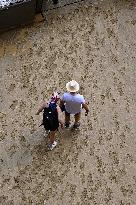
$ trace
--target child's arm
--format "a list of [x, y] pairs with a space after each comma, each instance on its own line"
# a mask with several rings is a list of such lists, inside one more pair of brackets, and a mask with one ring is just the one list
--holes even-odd
[[62, 112], [59, 106], [57, 106], [58, 116], [59, 123], [60, 123], [62, 128], [64, 128], [64, 120], [62, 120], [63, 116]]
[[38, 111], [37, 110], [36, 115], [39, 115], [40, 111], [41, 113], [42, 111], [47, 105], [48, 104], [44, 101], [43, 100], [39, 106]]

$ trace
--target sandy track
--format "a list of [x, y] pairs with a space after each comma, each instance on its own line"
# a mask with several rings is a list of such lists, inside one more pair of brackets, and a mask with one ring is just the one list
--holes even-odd
[[[0, 173], [1, 179], [0, 200], [0, 204], [5, 205], [27, 205], [31, 204], [36, 205], [91, 205], [95, 204], [100, 205], [134, 205], [136, 200], [136, 125], [136, 94], [135, 90], [136, 82], [136, 5], [135, 1], [123, 1], [106, 0], [102, 1], [94, 1], [93, 4], [85, 2], [72, 7], [52, 11], [48, 15], [48, 24], [45, 22], [32, 27], [15, 30], [7, 33], [1, 36], [0, 45], [0, 69], [1, 79], [0, 83], [1, 95], [1, 111], [0, 115], [1, 123], [0, 150]], [[59, 143], [57, 148], [51, 152], [47, 152], [46, 147], [47, 140], [43, 137], [43, 129], [38, 127], [42, 116], [35, 116], [35, 112], [37, 107], [37, 103], [44, 98], [49, 97], [53, 90], [65, 91], [65, 83], [71, 79], [75, 79], [81, 84], [81, 92], [90, 102], [90, 112], [87, 118], [83, 115], [81, 129], [77, 132], [73, 132], [69, 130], [58, 133], [58, 139]]]

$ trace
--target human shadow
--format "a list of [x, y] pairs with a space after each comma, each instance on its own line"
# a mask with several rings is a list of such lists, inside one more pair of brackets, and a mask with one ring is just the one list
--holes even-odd
[[51, 151], [48, 150], [47, 146], [49, 139], [48, 135], [46, 135], [46, 137], [43, 136], [40, 141], [36, 144], [34, 146], [32, 150], [32, 155], [34, 155], [36, 159], [37, 158], [41, 159], [46, 157], [46, 159], [51, 156], [54, 155], [57, 157], [57, 154], [59, 157], [60, 153], [62, 157], [71, 153], [73, 153], [73, 150], [77, 144], [76, 141], [80, 132], [80, 130], [75, 130], [71, 128], [69, 129], [64, 129], [60, 131], [56, 134], [58, 144], [56, 148], [55, 148]]

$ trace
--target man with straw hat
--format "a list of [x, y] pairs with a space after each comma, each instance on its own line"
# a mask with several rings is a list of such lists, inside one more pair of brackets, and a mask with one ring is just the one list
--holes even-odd
[[65, 92], [62, 97], [60, 103], [60, 107], [63, 107], [65, 104], [65, 127], [68, 128], [70, 124], [70, 114], [73, 114], [75, 118], [75, 122], [73, 126], [74, 129], [79, 128], [80, 124], [81, 111], [83, 107], [86, 111], [85, 115], [86, 114], [87, 115], [89, 111], [88, 107], [83, 96], [77, 93], [79, 90], [79, 85], [74, 79], [66, 84], [66, 88], [68, 92]]

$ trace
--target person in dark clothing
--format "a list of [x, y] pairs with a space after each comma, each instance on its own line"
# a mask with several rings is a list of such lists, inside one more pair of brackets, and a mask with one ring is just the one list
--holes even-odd
[[36, 115], [40, 115], [38, 114], [43, 111], [43, 121], [42, 125], [44, 126], [45, 130], [49, 132], [49, 142], [48, 146], [49, 150], [51, 150], [56, 147], [57, 143], [55, 134], [56, 134], [57, 130], [58, 132], [59, 124], [60, 124], [62, 128], [64, 127], [64, 123], [63, 122], [60, 118], [61, 112], [61, 110], [57, 104], [57, 100], [59, 100], [55, 97], [56, 93], [54, 93], [50, 101], [51, 102], [44, 102], [46, 101], [41, 102], [41, 103], [36, 114]]

